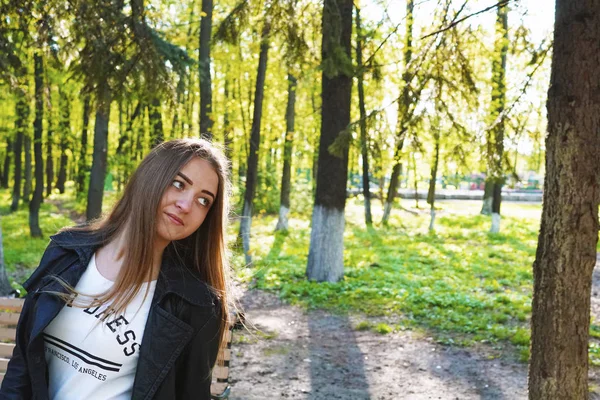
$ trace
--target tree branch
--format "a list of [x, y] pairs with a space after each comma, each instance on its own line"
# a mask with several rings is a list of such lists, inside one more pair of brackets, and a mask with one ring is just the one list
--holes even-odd
[[502, 0], [497, 3], [491, 6], [476, 12], [468, 15], [458, 20], [454, 21], [447, 26], [438, 30], [421, 37], [420, 39], [424, 39], [433, 36], [451, 29], [455, 26], [464, 21], [472, 17], [486, 12], [498, 7], [506, 6], [511, 0]]

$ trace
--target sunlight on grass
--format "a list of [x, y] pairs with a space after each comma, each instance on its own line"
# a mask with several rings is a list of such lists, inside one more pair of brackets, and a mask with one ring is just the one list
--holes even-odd
[[[441, 201], [437, 203], [436, 230], [429, 233], [429, 212], [422, 200], [417, 210], [414, 200], [402, 201], [402, 207], [412, 212], [395, 209], [387, 227], [377, 223], [371, 228], [365, 228], [363, 205], [359, 198], [347, 202], [344, 257], [345, 276], [339, 283], [319, 283], [306, 281], [305, 273], [310, 237], [310, 217], [291, 213], [288, 232], [274, 232], [277, 217], [265, 214], [253, 217], [251, 246], [254, 265], [246, 266], [240, 248], [233, 247], [233, 262], [237, 279], [251, 283], [261, 289], [273, 291], [290, 303], [310, 308], [322, 308], [337, 312], [358, 312], [370, 316], [385, 316], [396, 322], [391, 325], [364, 322], [357, 325], [356, 330], [369, 329], [383, 334], [406, 327], [416, 330], [426, 330], [441, 343], [467, 345], [478, 341], [487, 342], [499, 348], [508, 342], [517, 347], [517, 358], [527, 362], [532, 288], [532, 265], [535, 255], [541, 212], [541, 204], [503, 203], [501, 234], [489, 234], [490, 218], [479, 214], [481, 201]], [[75, 200], [73, 189], [70, 185], [65, 195], [54, 193], [42, 206], [39, 219], [45, 238], [31, 239], [29, 234], [27, 206], [22, 205], [17, 212], [9, 214], [10, 194], [7, 190], [0, 191], [0, 210], [7, 270], [13, 282], [22, 282], [38, 264], [49, 237], [61, 228], [75, 224], [71, 218], [85, 213], [85, 200]], [[590, 346], [590, 362], [600, 366], [600, 347], [592, 342]], [[108, 211], [118, 195], [115, 191], [105, 195], [103, 210]], [[382, 213], [381, 203], [373, 201], [374, 221], [380, 221]], [[235, 223], [227, 234], [231, 242], [235, 243], [238, 227]], [[594, 323], [591, 328], [591, 337], [600, 337], [600, 328]]]
[[[416, 215], [401, 211], [394, 211], [388, 227], [364, 228], [362, 202], [356, 201], [348, 203], [345, 237], [345, 277], [339, 283], [319, 283], [306, 281], [305, 272], [310, 235], [306, 220], [291, 219], [289, 233], [272, 235], [277, 218], [269, 216], [254, 219], [252, 228], [253, 268], [237, 264], [240, 278], [254, 281], [257, 287], [278, 292], [280, 296], [291, 303], [313, 308], [324, 308], [336, 311], [358, 311], [370, 316], [397, 316], [403, 325], [425, 327], [434, 331], [441, 342], [451, 338], [453, 343], [468, 344], [477, 341], [490, 342], [498, 346], [507, 341], [517, 346], [520, 351], [528, 345], [532, 284], [532, 265], [535, 255], [541, 205], [510, 203], [504, 204], [501, 234], [488, 234], [490, 217], [479, 215], [481, 202], [441, 202], [435, 232], [428, 232], [429, 215], [426, 209]], [[414, 201], [409, 205], [403, 203], [404, 207], [414, 210]]]

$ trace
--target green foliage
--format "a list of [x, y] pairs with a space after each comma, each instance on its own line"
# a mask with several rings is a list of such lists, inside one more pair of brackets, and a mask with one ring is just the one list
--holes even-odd
[[375, 326], [375, 331], [381, 334], [387, 334], [393, 332], [393, 328], [388, 325], [384, 323], [380, 323]]
[[356, 325], [355, 329], [359, 331], [363, 331], [371, 329], [373, 325], [368, 321], [362, 321]]
[[[287, 235], [272, 236], [273, 217], [256, 218], [253, 229], [256, 263], [254, 269], [238, 267], [239, 276], [246, 280], [254, 280], [258, 288], [275, 291], [286, 301], [310, 308], [324, 308], [341, 312], [359, 312], [367, 315], [396, 317], [403, 326], [427, 328], [447, 342], [462, 344], [484, 341], [492, 343], [509, 342], [517, 346], [518, 351], [528, 345], [530, 336], [528, 319], [531, 312], [532, 264], [535, 256], [540, 206], [506, 204], [502, 234], [487, 234], [489, 219], [477, 214], [479, 201], [466, 206], [451, 204], [453, 214], [440, 210], [436, 234], [427, 233], [428, 216], [403, 214], [401, 220], [397, 216], [388, 227], [365, 229], [359, 221], [362, 210], [358, 202], [347, 206], [347, 223], [345, 235], [345, 277], [339, 283], [320, 283], [306, 281], [305, 276], [310, 230], [306, 221], [292, 218]], [[362, 321], [355, 329], [371, 329], [383, 333], [391, 331], [391, 327], [384, 324], [374, 326]], [[468, 208], [474, 215], [465, 215], [461, 207]]]
[[31, 238], [29, 230], [29, 214], [27, 205], [21, 204], [18, 211], [8, 214], [10, 193], [3, 189], [0, 193], [0, 209], [3, 239], [4, 259], [9, 278], [16, 287], [27, 277], [38, 264], [45, 248], [49, 242], [49, 236], [65, 226], [74, 224], [69, 217], [60, 212], [52, 200], [42, 203], [40, 211], [40, 225], [44, 238]]

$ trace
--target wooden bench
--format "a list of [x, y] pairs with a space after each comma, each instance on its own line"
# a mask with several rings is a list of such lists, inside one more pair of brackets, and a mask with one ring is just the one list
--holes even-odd
[[[21, 310], [25, 299], [5, 298], [0, 298], [0, 383], [1, 383], [7, 368], [8, 362], [13, 352], [16, 333], [16, 328]], [[233, 324], [230, 324], [230, 328], [226, 333], [227, 344], [226, 348], [221, 350], [224, 362], [221, 365], [217, 364], [213, 370], [213, 381], [211, 387], [211, 393], [214, 400], [228, 399], [230, 394], [229, 375], [229, 365], [231, 357], [231, 345]]]

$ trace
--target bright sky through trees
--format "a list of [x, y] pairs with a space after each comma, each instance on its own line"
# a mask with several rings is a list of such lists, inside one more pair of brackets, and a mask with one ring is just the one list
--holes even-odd
[[[514, 0], [510, 2], [509, 23], [509, 29], [513, 29], [519, 26], [523, 26], [529, 30], [529, 40], [538, 47], [552, 39], [552, 35], [554, 20], [554, 3], [537, 0]], [[362, 2], [364, 18], [369, 20], [374, 24], [380, 24], [390, 30], [399, 27], [394, 41], [397, 45], [398, 50], [397, 65], [389, 67], [397, 70], [400, 75], [402, 37], [404, 33], [405, 1], [390, 1], [369, 0]], [[493, 44], [493, 32], [496, 15], [495, 8], [496, 0], [467, 0], [466, 5], [460, 14], [459, 19], [489, 8], [489, 10], [469, 18], [459, 24], [459, 28], [464, 25], [469, 25], [475, 29], [480, 29], [488, 34], [482, 37], [487, 40], [486, 47], [491, 48]], [[545, 104], [547, 87], [549, 80], [549, 67], [537, 72], [538, 78], [533, 86], [529, 87], [522, 100], [516, 105], [516, 109], [542, 109], [544, 114], [538, 118], [532, 118], [532, 124], [538, 124], [540, 118], [545, 119]], [[443, 26], [434, 25], [434, 12], [440, 5], [440, 1], [430, 0], [415, 0], [415, 25], [414, 30], [417, 41], [424, 36], [443, 28]], [[522, 71], [522, 62], [516, 63], [509, 57], [507, 68], [507, 76], [508, 90], [517, 96], [527, 78]], [[394, 100], [397, 96], [397, 90], [392, 90], [387, 93], [384, 104], [390, 127], [396, 127], [397, 108], [394, 104]], [[516, 144], [507, 143], [508, 148], [518, 147], [520, 153], [529, 154], [533, 149], [534, 145], [528, 138], [524, 137]], [[465, 2], [455, 2], [452, 9], [456, 12], [463, 6]], [[549, 58], [545, 65], [549, 66]]]

